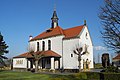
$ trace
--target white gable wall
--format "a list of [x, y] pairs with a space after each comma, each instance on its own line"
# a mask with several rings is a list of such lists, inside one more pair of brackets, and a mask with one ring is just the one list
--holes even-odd
[[[88, 50], [89, 54], [88, 53], [82, 56], [82, 60], [83, 59], [86, 61], [87, 58], [90, 62], [91, 60], [90, 64], [90, 68], [93, 68], [93, 47], [91, 38], [87, 27], [85, 25], [84, 30], [83, 28], [81, 35], [80, 33], [80, 38], [79, 42], [80, 46], [82, 42], [82, 45], [86, 45], [85, 44], [88, 46]], [[86, 35], [87, 32], [87, 37]], [[83, 66], [82, 64], [81, 66]], [[83, 60], [82, 61], [83, 63]]]
[[[84, 28], [81, 33], [80, 33], [78, 37], [81, 37], [79, 38], [69, 39], [65, 39], [63, 42], [63, 58], [64, 68], [67, 69], [78, 69], [78, 64], [79, 66], [78, 60], [78, 56], [77, 55], [73, 53], [73, 49], [74, 50], [78, 47], [83, 47], [84, 49], [85, 44], [88, 45], [88, 50], [89, 54], [86, 54], [82, 56], [81, 65], [81, 69], [83, 69], [83, 59], [86, 61], [87, 58], [90, 62], [91, 61], [89, 66], [91, 67], [89, 68], [93, 68], [93, 48], [92, 43], [89, 32], [88, 31], [87, 27], [84, 27]], [[73, 57], [71, 57], [71, 54], [73, 54]], [[87, 32], [87, 36], [86, 38], [86, 34]]]

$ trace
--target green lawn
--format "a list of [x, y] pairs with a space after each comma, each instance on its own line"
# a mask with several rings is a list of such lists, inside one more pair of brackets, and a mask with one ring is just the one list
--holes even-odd
[[40, 80], [38, 79], [43, 80], [47, 80], [48, 79], [50, 75], [39, 74], [35, 74], [28, 72], [21, 72], [7, 71], [0, 71], [0, 80]]
[[60, 74], [44, 74], [38, 73], [24, 72], [9, 71], [0, 71], [0, 80], [80, 80], [87, 79], [87, 77], [85, 73], [81, 73], [79, 74], [77, 73], [68, 75], [64, 74], [66, 75]]
[[113, 73], [115, 72], [111, 73], [105, 73], [91, 72], [86, 72], [76, 73], [68, 75], [58, 74], [46, 74], [36, 73], [26, 72], [22, 72], [8, 71], [0, 71], [0, 80], [120, 80], [120, 73]]
[[36, 73], [26, 72], [22, 72], [8, 71], [0, 71], [0, 80], [69, 80], [73, 77], [69, 77], [68, 75], [64, 75], [50, 74], [44, 74]]
[[95, 66], [96, 69], [102, 69], [103, 67], [102, 68], [102, 63], [96, 63]]

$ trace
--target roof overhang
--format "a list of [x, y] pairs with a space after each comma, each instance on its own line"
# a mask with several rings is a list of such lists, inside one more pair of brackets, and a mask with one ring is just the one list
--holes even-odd
[[[55, 52], [51, 50], [46, 50], [48, 51], [41, 51], [33, 52], [32, 54], [42, 55], [41, 54], [44, 56], [42, 57], [59, 57], [60, 59], [61, 55], [60, 55]], [[14, 58], [34, 58], [31, 54], [30, 52], [25, 52], [27, 53], [24, 53], [20, 55], [13, 57]]]

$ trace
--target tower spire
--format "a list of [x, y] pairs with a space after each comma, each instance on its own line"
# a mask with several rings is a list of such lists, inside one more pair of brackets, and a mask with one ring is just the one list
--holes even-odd
[[58, 22], [59, 18], [57, 16], [56, 10], [56, 6], [54, 6], [54, 8], [53, 15], [51, 19], [52, 21], [51, 28], [56, 28], [54, 27], [58, 26]]
[[56, 11], [56, 4], [54, 4], [54, 11]]

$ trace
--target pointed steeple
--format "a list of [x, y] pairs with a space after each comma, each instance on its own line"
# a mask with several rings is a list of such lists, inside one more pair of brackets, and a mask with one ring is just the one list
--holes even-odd
[[54, 10], [53, 15], [51, 19], [52, 21], [51, 28], [56, 28], [54, 27], [58, 26], [58, 22], [59, 18], [57, 17], [56, 8], [55, 6]]

